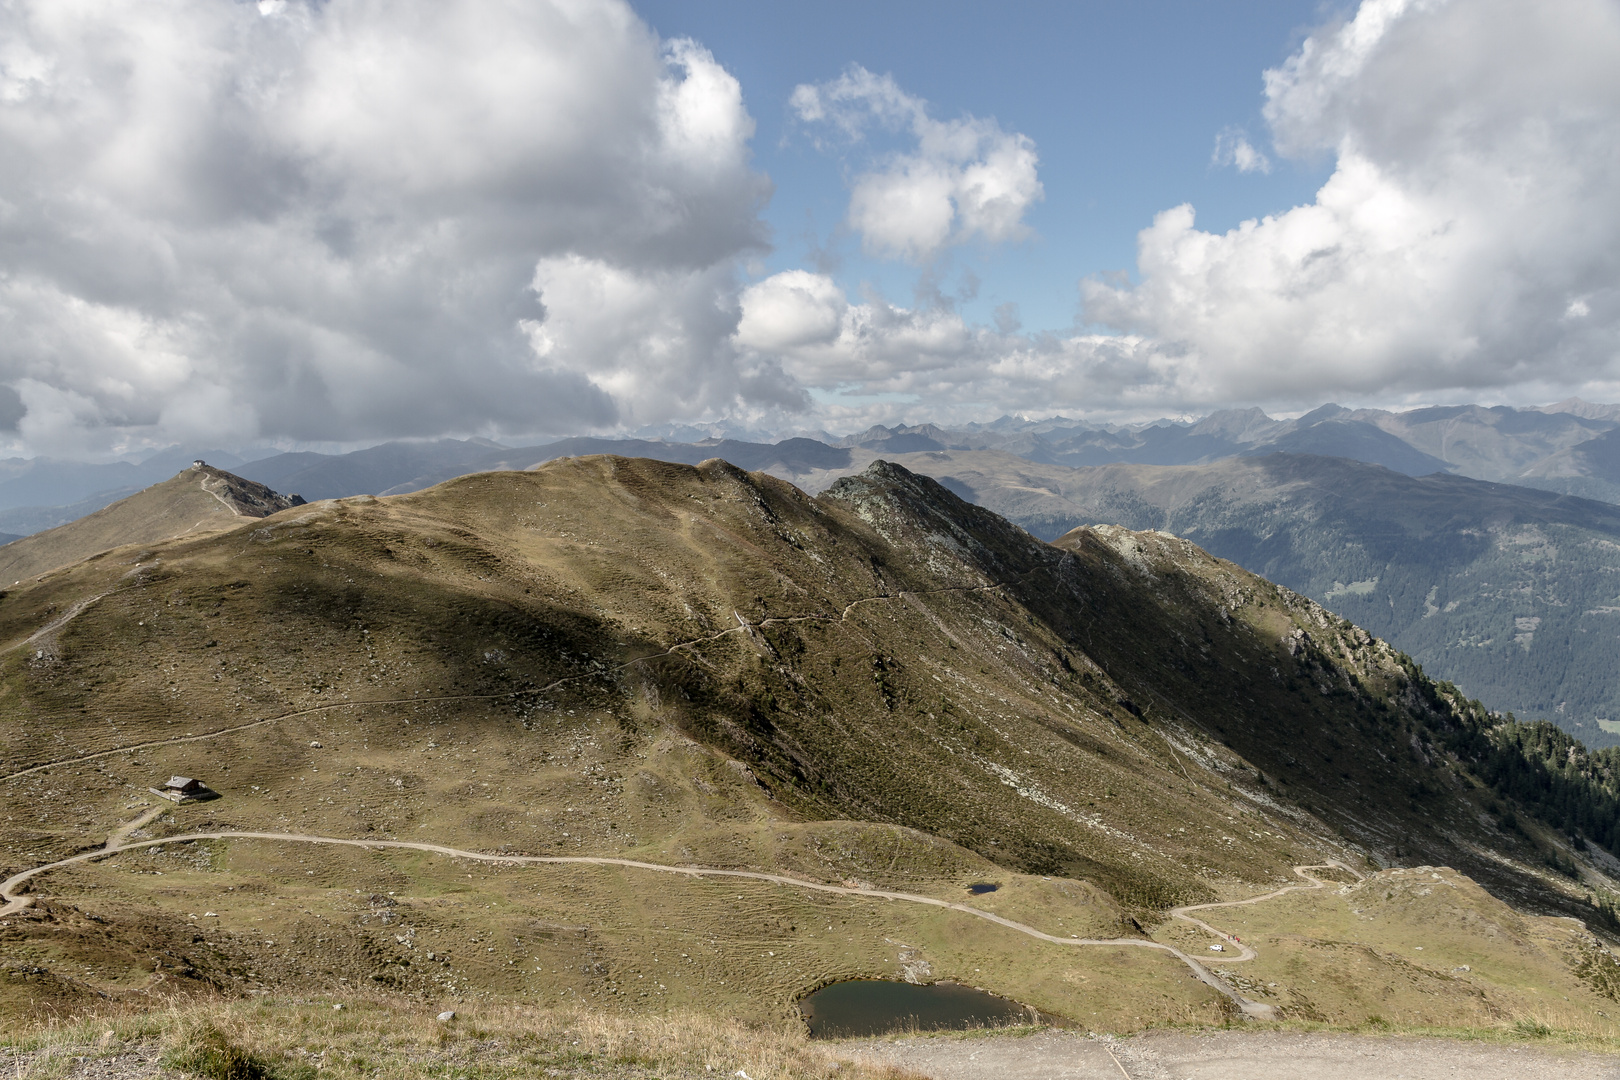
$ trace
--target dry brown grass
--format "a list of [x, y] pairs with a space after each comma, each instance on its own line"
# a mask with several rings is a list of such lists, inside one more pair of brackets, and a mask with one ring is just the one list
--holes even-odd
[[631, 1018], [578, 1009], [553, 1009], [508, 1005], [459, 1011], [451, 1022], [439, 1022], [431, 1006], [411, 1008], [380, 999], [353, 997], [340, 1001], [279, 999], [194, 1001], [151, 1010], [75, 1015], [17, 1026], [0, 1041], [3, 1070], [17, 1080], [47, 1080], [95, 1072], [93, 1065], [116, 1057], [131, 1067], [121, 1075], [145, 1075], [159, 1068], [219, 1080], [371, 1080], [451, 1076], [495, 1080], [509, 1076], [690, 1077], [736, 1076], [741, 1071], [754, 1080], [914, 1080], [915, 1074], [892, 1066], [851, 1062], [798, 1030], [749, 1026], [693, 1013]]

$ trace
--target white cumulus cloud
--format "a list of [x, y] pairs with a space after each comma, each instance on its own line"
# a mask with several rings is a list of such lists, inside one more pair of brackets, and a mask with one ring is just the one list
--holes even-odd
[[969, 116], [944, 122], [929, 117], [926, 102], [904, 92], [889, 75], [878, 76], [857, 65], [837, 79], [823, 84], [797, 86], [791, 105], [803, 123], [833, 128], [847, 141], [860, 141], [874, 130], [906, 133], [912, 142], [908, 149], [880, 156], [874, 167], [853, 179], [848, 215], [849, 225], [860, 234], [866, 252], [881, 257], [924, 263], [946, 247], [980, 239], [993, 244], [1019, 239], [1029, 234], [1023, 219], [1027, 209], [1045, 195], [1037, 174], [1038, 157], [1033, 141], [1021, 134], [1004, 131], [995, 120]]
[[1218, 134], [1211, 159], [1212, 164], [1223, 167], [1229, 166], [1237, 168], [1239, 172], [1246, 173], [1256, 172], [1267, 173], [1271, 172], [1271, 163], [1265, 154], [1255, 148], [1241, 129], [1229, 128]]
[[[1620, 7], [1603, 0], [1553, 0], [1529, 6], [1510, 0], [1366, 0], [1352, 18], [1312, 34], [1286, 63], [1265, 75], [1267, 123], [1277, 151], [1297, 157], [1331, 154], [1335, 168], [1312, 202], [1217, 233], [1200, 230], [1190, 204], [1166, 209], [1140, 234], [1136, 282], [1092, 277], [1081, 284], [1085, 316], [1113, 333], [1021, 334], [1013, 321], [993, 329], [971, 326], [953, 310], [905, 309], [874, 295], [850, 302], [826, 279], [798, 271], [768, 279], [743, 292], [738, 349], [779, 360], [787, 374], [811, 386], [841, 388], [866, 414], [980, 415], [1005, 410], [1175, 411], [1236, 403], [1307, 404], [1344, 394], [1370, 400], [1442, 393], [1524, 397], [1620, 384], [1620, 103]], [[876, 123], [913, 125], [921, 106], [886, 81], [856, 70], [835, 84], [801, 91], [800, 115], [846, 137]], [[1240, 132], [1231, 130], [1217, 147], [1217, 160], [1254, 172], [1265, 161]], [[918, 251], [948, 234], [938, 210], [932, 216], [896, 214]], [[917, 183], [908, 188], [920, 206], [934, 189]], [[911, 162], [878, 175], [909, 178]]]
[[1266, 116], [1278, 151], [1295, 156], [1332, 154], [1337, 166], [1313, 202], [1218, 234], [1198, 230], [1190, 205], [1164, 211], [1140, 236], [1137, 286], [1088, 281], [1083, 290], [1088, 317], [1151, 340], [1173, 363], [1175, 393], [1188, 401], [1305, 400], [1339, 392], [1367, 395], [1444, 390], [1512, 392], [1515, 387], [1575, 386], [1620, 375], [1620, 170], [1620, 8], [1606, 0], [1454, 0], [1365, 0], [1353, 18], [1312, 35], [1284, 65], [1266, 73]]
[[[135, 5], [112, 0], [13, 0], [0, 6], [0, 383], [20, 398], [13, 444], [31, 450], [93, 452], [194, 438], [351, 440], [417, 434], [564, 430], [749, 408], [793, 393], [734, 353], [737, 260], [765, 248], [759, 213], [771, 186], [748, 162], [753, 127], [736, 80], [694, 42], [661, 42], [622, 0], [270, 0], [255, 4], [200, 0]], [[551, 347], [534, 350], [537, 326]]]
[[[823, 399], [819, 419], [831, 426], [856, 427], [917, 415], [918, 405], [938, 421], [982, 419], [985, 411], [1105, 410], [1155, 408], [1175, 386], [1174, 359], [1140, 336], [1095, 334], [1069, 336], [1019, 334], [1010, 313], [998, 330], [971, 324], [956, 311], [937, 307], [902, 307], [874, 294], [852, 304], [832, 277], [794, 269], [767, 278], [744, 289], [735, 344], [743, 355], [774, 363], [797, 384], [839, 392]], [[879, 397], [881, 404], [838, 404], [844, 396], [856, 401]]]
[[775, 358], [789, 375], [804, 385], [823, 387], [858, 382], [869, 391], [912, 389], [946, 376], [944, 371], [982, 358], [984, 350], [978, 346], [985, 332], [970, 327], [955, 312], [933, 309], [914, 310], [897, 307], [875, 296], [860, 304], [850, 304], [837, 284], [828, 276], [797, 270], [777, 274], [744, 290], [736, 343], [743, 351]]
[[[1136, 281], [1094, 278], [1081, 285], [1086, 320], [1099, 332], [1023, 332], [1014, 304], [1002, 304], [993, 328], [973, 324], [942, 297], [909, 308], [802, 268], [747, 282], [741, 270], [768, 247], [760, 212], [772, 189], [749, 159], [754, 127], [737, 80], [696, 42], [659, 40], [623, 0], [169, 0], [8, 0], [0, 3], [0, 444], [20, 452], [93, 453], [180, 441], [361, 440], [446, 433], [529, 434], [715, 418], [854, 424], [920, 410], [945, 421], [1013, 410], [1162, 412], [1237, 402], [1302, 403], [1338, 395], [1511, 394], [1620, 381], [1620, 8], [1609, 0], [1365, 0], [1351, 18], [1316, 32], [1264, 79], [1267, 153], [1334, 165], [1313, 201], [1219, 232], [1200, 229], [1192, 206], [1168, 207], [1140, 232]], [[921, 296], [954, 245], [1017, 241], [1043, 191], [1033, 141], [973, 115], [940, 121], [891, 79], [855, 66], [834, 81], [797, 87], [790, 104], [803, 132], [852, 163], [847, 221], [871, 254], [922, 265]], [[1243, 130], [1220, 135], [1213, 161], [1252, 174], [1272, 164]]]
[[548, 318], [522, 323], [537, 356], [548, 359], [567, 356], [590, 357], [590, 381], [622, 405], [624, 423], [653, 422], [711, 414], [734, 415], [773, 409], [795, 411], [809, 402], [803, 389], [785, 377], [774, 360], [746, 360], [726, 346], [738, 325], [737, 289], [732, 268], [725, 264], [704, 268], [629, 268], [598, 259], [573, 254], [541, 259], [532, 284], [547, 308]]

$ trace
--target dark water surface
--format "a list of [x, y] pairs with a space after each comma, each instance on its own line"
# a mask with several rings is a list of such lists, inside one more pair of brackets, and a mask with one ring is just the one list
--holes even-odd
[[801, 999], [800, 1009], [813, 1037], [827, 1038], [868, 1036], [898, 1031], [960, 1029], [1031, 1023], [1035, 1016], [1029, 1009], [1015, 1002], [959, 984], [916, 985], [886, 980], [853, 980], [832, 984]]

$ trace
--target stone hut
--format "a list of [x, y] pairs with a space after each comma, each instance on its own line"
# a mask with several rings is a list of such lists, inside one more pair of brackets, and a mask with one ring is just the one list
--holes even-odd
[[177, 803], [203, 801], [220, 797], [218, 793], [209, 788], [198, 779], [175, 775], [170, 778], [162, 788], [149, 788], [150, 793]]

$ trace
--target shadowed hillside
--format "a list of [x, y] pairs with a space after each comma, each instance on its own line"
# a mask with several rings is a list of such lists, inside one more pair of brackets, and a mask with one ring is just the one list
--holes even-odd
[[1113, 465], [1087, 469], [1042, 465], [994, 451], [904, 454], [899, 461], [1048, 540], [1085, 523], [1116, 523], [1134, 529], [1161, 529], [1191, 539], [1215, 554], [1311, 597], [1421, 660], [1431, 674], [1453, 681], [1497, 710], [1555, 722], [1593, 747], [1620, 745], [1620, 638], [1615, 634], [1616, 573], [1620, 571], [1620, 514], [1612, 504], [1443, 474], [1415, 477], [1349, 460], [1292, 454], [1233, 459], [1200, 466]]

